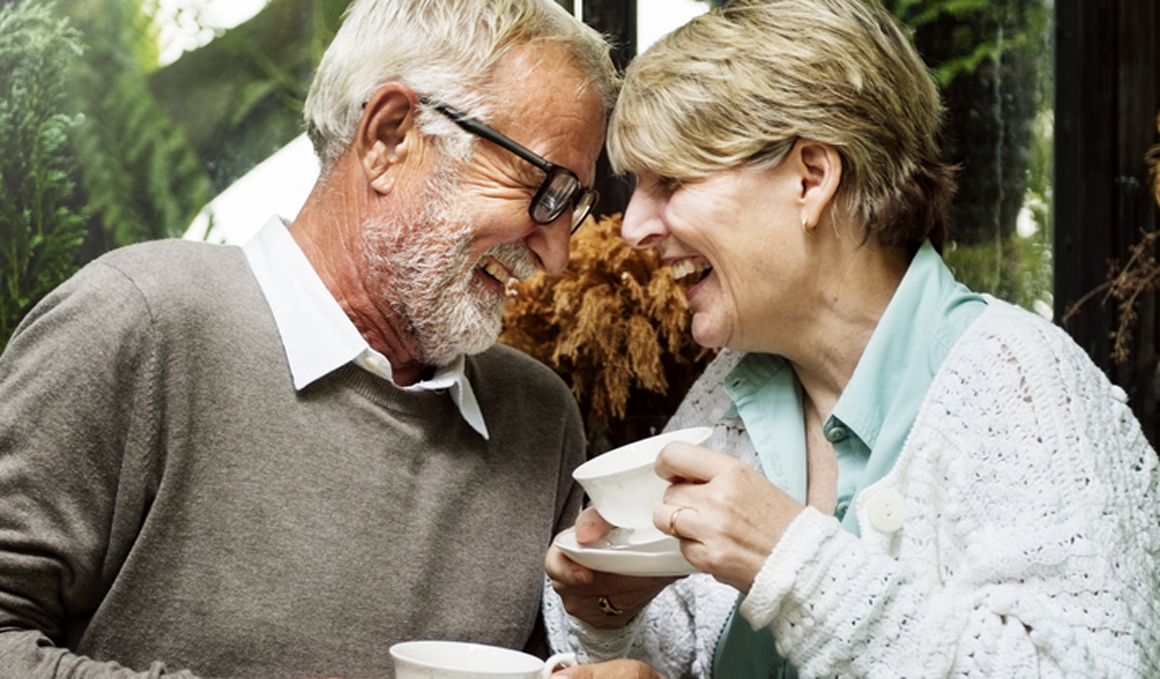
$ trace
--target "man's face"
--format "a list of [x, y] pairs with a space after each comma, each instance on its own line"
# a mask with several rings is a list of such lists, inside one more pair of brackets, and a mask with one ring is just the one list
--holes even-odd
[[502, 313], [507, 299], [481, 280], [477, 270], [496, 261], [515, 278], [525, 278], [537, 273], [534, 255], [523, 241], [498, 243], [478, 258], [472, 255], [470, 212], [458, 196], [454, 168], [443, 167], [432, 177], [416, 200], [408, 201], [405, 209], [386, 219], [364, 223], [362, 248], [370, 279], [375, 287], [394, 291], [390, 303], [397, 318], [406, 319], [410, 327], [406, 329], [419, 347], [421, 361], [428, 365], [447, 365], [459, 354], [475, 354], [485, 350], [493, 344], [501, 329]]
[[[455, 166], [436, 154], [419, 190], [400, 189], [383, 217], [369, 219], [363, 229], [363, 254], [369, 280], [377, 289], [387, 291], [392, 311], [410, 327], [402, 328], [417, 342], [420, 360], [427, 365], [445, 365], [460, 353], [477, 353], [489, 347], [498, 335], [507, 298], [505, 286], [511, 278], [523, 279], [540, 270], [558, 274], [567, 265], [571, 222], [570, 210], [550, 225], [536, 224], [527, 210], [545, 176], [541, 170], [507, 150], [480, 139], [469, 161]], [[543, 157], [576, 173], [584, 184], [593, 183], [596, 160], [603, 142], [604, 110], [598, 94], [567, 59], [549, 47], [513, 51], [497, 71], [497, 91], [503, 92], [503, 106], [483, 121]]]

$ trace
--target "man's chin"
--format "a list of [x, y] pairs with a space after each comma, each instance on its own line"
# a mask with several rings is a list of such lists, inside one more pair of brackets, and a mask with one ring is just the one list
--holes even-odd
[[502, 306], [500, 311], [488, 318], [478, 317], [467, 319], [457, 327], [445, 329], [443, 337], [425, 343], [424, 364], [443, 366], [451, 363], [460, 355], [475, 355], [484, 352], [495, 344], [502, 329]]

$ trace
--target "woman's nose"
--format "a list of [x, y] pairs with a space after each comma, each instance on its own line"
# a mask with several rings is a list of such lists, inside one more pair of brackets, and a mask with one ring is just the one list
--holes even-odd
[[625, 212], [621, 227], [621, 236], [632, 247], [642, 249], [656, 246], [667, 234], [667, 230], [661, 218], [660, 211], [661, 201], [638, 189], [632, 195]]

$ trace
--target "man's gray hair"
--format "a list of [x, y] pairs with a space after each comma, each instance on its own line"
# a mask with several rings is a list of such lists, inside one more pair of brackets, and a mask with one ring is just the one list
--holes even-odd
[[[618, 81], [605, 39], [551, 0], [357, 0], [347, 9], [343, 24], [321, 60], [304, 105], [307, 131], [325, 173], [346, 151], [355, 137], [365, 101], [382, 85], [391, 81], [405, 84], [423, 96], [436, 98], [484, 119], [500, 95], [491, 89], [495, 68], [512, 49], [532, 43], [563, 50], [590, 79], [600, 93], [607, 112], [614, 103]], [[441, 116], [428, 116], [421, 121], [423, 132], [439, 137], [466, 140], [468, 136]], [[451, 153], [462, 158], [466, 151], [462, 148]]]

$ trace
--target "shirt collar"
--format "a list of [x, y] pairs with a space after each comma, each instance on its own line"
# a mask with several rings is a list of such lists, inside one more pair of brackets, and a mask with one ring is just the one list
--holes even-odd
[[806, 442], [802, 416], [802, 399], [801, 388], [788, 362], [780, 356], [761, 353], [747, 353], [725, 378], [723, 388], [733, 402], [736, 414], [744, 423], [746, 431], [758, 455], [764, 475], [799, 502], [805, 503], [807, 487]]
[[[855, 492], [882, 477], [892, 467], [915, 420], [925, 394], [949, 350], [985, 306], [985, 298], [958, 284], [929, 242], [919, 250], [881, 318], [848, 383], [823, 428], [826, 435], [834, 443], [839, 465], [838, 492], [839, 506], [850, 500]], [[748, 353], [728, 375], [723, 385], [745, 427], [768, 478], [800, 502], [806, 502], [807, 466], [800, 385], [786, 359], [772, 354]], [[857, 535], [858, 531], [855, 513], [846, 513], [842, 525]], [[900, 364], [898, 356], [908, 357]]]
[[[883, 314], [832, 414], [859, 436], [869, 449], [877, 450], [884, 427], [898, 422], [901, 431], [889, 432], [891, 448], [896, 443], [899, 449], [935, 374], [953, 345], [985, 306], [984, 298], [958, 283], [928, 240], [918, 251]], [[899, 356], [909, 358], [900, 365]]]
[[[247, 260], [270, 307], [283, 344], [295, 389], [300, 390], [351, 361], [366, 370], [393, 383], [393, 373], [389, 361], [369, 345], [331, 294], [280, 218], [274, 216], [243, 247]], [[465, 421], [486, 439], [490, 436], [466, 372], [466, 359], [461, 354], [454, 362], [438, 369], [433, 377], [402, 389], [409, 391], [431, 391], [448, 390]]]

